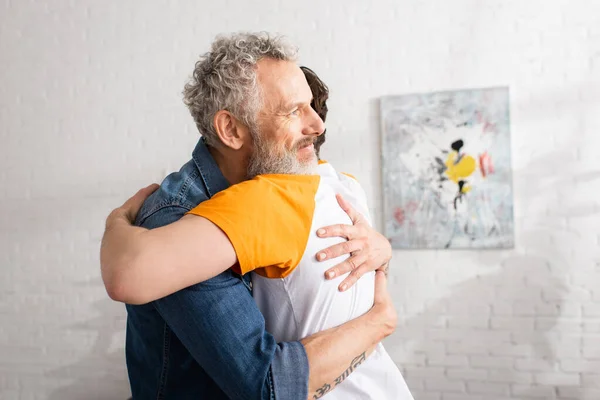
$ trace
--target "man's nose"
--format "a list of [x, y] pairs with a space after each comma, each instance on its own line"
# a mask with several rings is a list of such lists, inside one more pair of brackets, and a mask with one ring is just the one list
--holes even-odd
[[320, 117], [311, 106], [310, 112], [306, 126], [305, 131], [305, 135], [314, 135], [319, 136], [324, 132], [325, 128], [324, 123]]

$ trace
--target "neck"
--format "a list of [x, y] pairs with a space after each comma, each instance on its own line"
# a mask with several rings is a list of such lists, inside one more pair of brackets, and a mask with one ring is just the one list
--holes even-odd
[[239, 183], [246, 180], [247, 172], [247, 164], [248, 160], [242, 159], [240, 152], [225, 148], [221, 146], [218, 148], [207, 146], [209, 151], [226, 180], [232, 185]]

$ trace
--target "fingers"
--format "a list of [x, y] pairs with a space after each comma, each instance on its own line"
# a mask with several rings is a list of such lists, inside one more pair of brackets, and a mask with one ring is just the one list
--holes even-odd
[[125, 214], [132, 224], [144, 202], [153, 192], [159, 188], [158, 184], [153, 183], [153, 184], [141, 189], [124, 203], [121, 207], [125, 213]]
[[338, 287], [339, 291], [345, 291], [352, 287], [364, 274], [370, 271], [366, 264], [362, 264], [362, 265], [354, 269], [344, 280]]
[[364, 237], [366, 236], [363, 232], [363, 225], [353, 225], [337, 224], [321, 228], [317, 230], [317, 236], [322, 238], [331, 237], [341, 237], [350, 240], [360, 237]]
[[363, 239], [356, 239], [339, 243], [335, 245], [329, 247], [317, 253], [316, 257], [318, 261], [323, 261], [329, 259], [335, 258], [343, 255], [348, 254], [362, 250], [364, 248], [365, 242]]
[[320, 237], [342, 237], [350, 240], [359, 237], [366, 236], [363, 228], [364, 217], [351, 206], [350, 203], [345, 200], [342, 195], [338, 194], [335, 196], [341, 208], [347, 213], [351, 220], [353, 225], [341, 224], [333, 225], [321, 228], [317, 230], [317, 235]]
[[341, 194], [337, 194], [336, 197], [337, 201], [340, 206], [348, 215], [352, 221], [353, 225], [359, 223], [363, 220], [363, 216], [355, 210], [349, 202], [345, 200]]
[[385, 274], [381, 271], [376, 271], [375, 281], [375, 285], [374, 304], [385, 302], [388, 296], [387, 285], [387, 278]]
[[[352, 271], [353, 274], [358, 278], [370, 270], [366, 264], [368, 260], [368, 256], [365, 252], [359, 251], [358, 252], [345, 260], [341, 263], [331, 268], [325, 272], [326, 279], [332, 279]], [[346, 288], [346, 289], [353, 285], [354, 282]]]
[[152, 183], [146, 187], [139, 190], [138, 193], [142, 193], [146, 196], [145, 197], [144, 199], [148, 197], [149, 196], [161, 186], [155, 183]]

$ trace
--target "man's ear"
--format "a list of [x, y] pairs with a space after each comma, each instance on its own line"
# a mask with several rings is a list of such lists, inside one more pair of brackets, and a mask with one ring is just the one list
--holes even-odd
[[213, 122], [214, 124], [215, 130], [221, 141], [225, 146], [238, 151], [246, 141], [246, 137], [249, 133], [247, 128], [227, 110], [219, 110], [215, 115]]

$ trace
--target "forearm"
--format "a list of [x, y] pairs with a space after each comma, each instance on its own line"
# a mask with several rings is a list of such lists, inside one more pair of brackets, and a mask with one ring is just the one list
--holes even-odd
[[144, 304], [163, 297], [203, 280], [203, 276], [190, 276], [190, 271], [202, 271], [195, 262], [191, 265], [187, 263], [187, 268], [182, 268], [177, 255], [183, 252], [184, 248], [174, 249], [169, 244], [169, 236], [165, 228], [159, 228], [152, 230], [132, 225], [128, 218], [116, 209], [108, 218], [105, 233], [102, 240], [100, 257], [102, 276], [108, 294], [114, 300], [130, 304]]
[[332, 390], [349, 376], [354, 370], [374, 349], [381, 340], [393, 332], [393, 328], [382, 319], [377, 311], [373, 309], [360, 317], [350, 321], [340, 326], [317, 333], [306, 338], [301, 341], [305, 347], [309, 364], [309, 399], [319, 399], [326, 393]]
[[108, 293], [115, 300], [133, 304], [143, 304], [166, 296], [194, 284], [210, 279], [234, 265], [237, 259], [235, 251], [227, 236], [215, 225], [207, 219], [195, 216], [184, 217], [166, 226], [149, 229], [133, 226], [127, 216], [117, 209], [108, 218], [101, 248], [101, 267], [103, 279]]
[[100, 253], [101, 275], [107, 291], [110, 297], [119, 301], [127, 302], [128, 289], [129, 281], [135, 281], [135, 277], [129, 275], [134, 275], [135, 270], [127, 267], [133, 266], [140, 244], [141, 236], [147, 229], [134, 226], [121, 211], [118, 209], [111, 213], [107, 219], [105, 231], [102, 240]]

